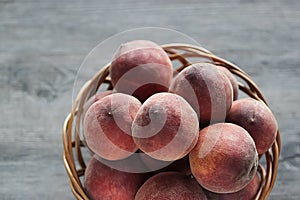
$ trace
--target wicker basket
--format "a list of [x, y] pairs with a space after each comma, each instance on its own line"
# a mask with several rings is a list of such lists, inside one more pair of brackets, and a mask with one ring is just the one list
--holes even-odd
[[[82, 199], [87, 200], [88, 197], [83, 187], [82, 177], [86, 166], [82, 151], [85, 147], [81, 138], [81, 116], [83, 105], [89, 97], [96, 93], [99, 87], [107, 85], [107, 90], [114, 89], [110, 82], [109, 71], [110, 64], [109, 64], [103, 68], [90, 80], [82, 87], [75, 101], [70, 114], [66, 118], [63, 127], [63, 143], [64, 147], [63, 154], [63, 160], [69, 178], [71, 190], [77, 199]], [[247, 74], [235, 65], [223, 59], [218, 57], [207, 50], [201, 47], [183, 44], [170, 44], [162, 46], [169, 56], [172, 61], [178, 61], [179, 66], [175, 66], [174, 73], [177, 73], [192, 63], [189, 60], [204, 59], [217, 65], [221, 65], [229, 69], [235, 76], [239, 77], [239, 90], [243, 92], [250, 97], [267, 103], [259, 89]], [[258, 170], [261, 178], [261, 185], [255, 199], [264, 200], [268, 197], [274, 185], [276, 179], [278, 164], [278, 160], [280, 152], [280, 133], [278, 130], [276, 140], [270, 149], [260, 158], [265, 162], [260, 162]]]

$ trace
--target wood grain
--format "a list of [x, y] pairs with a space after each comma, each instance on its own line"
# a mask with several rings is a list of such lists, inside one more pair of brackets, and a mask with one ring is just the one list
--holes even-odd
[[61, 1], [9, 0], [0, 0], [0, 167], [0, 199], [6, 200], [25, 199], [74, 199], [68, 185], [67, 178], [61, 157], [62, 151], [61, 131], [64, 118], [71, 108], [73, 84], [79, 67], [85, 57], [98, 43], [119, 32], [136, 27], [157, 26], [174, 29], [189, 35], [210, 51], [235, 63], [251, 75], [264, 94], [277, 118], [281, 131], [283, 145], [277, 182], [270, 198], [276, 200], [285, 199], [296, 200], [300, 199], [298, 187], [300, 183], [300, 124], [299, 103], [300, 49], [300, 2], [296, 0], [279, 1], [233, 0], [216, 2], [191, 0], [185, 1], [140, 1], [134, 0], [120, 1], [101, 1], [65, 0]]

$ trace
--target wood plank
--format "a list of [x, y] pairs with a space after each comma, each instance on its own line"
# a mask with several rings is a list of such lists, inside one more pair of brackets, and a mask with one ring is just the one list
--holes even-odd
[[[79, 67], [85, 57], [98, 43], [119, 32], [132, 28], [150, 26], [159, 26], [180, 31], [192, 37], [205, 47], [220, 56], [237, 64], [250, 74], [262, 90], [278, 120], [283, 140], [283, 146], [280, 161], [278, 178], [270, 199], [300, 199], [300, 192], [297, 188], [300, 182], [300, 143], [299, 106], [300, 98], [298, 82], [300, 73], [299, 49], [300, 43], [300, 2], [296, 0], [279, 1], [232, 0], [214, 2], [206, 0], [200, 2], [195, 0], [181, 1], [139, 1], [135, 0], [119, 1], [104, 0], [100, 1], [65, 0], [61, 1], [11, 0], [0, 0], [0, 153], [0, 199], [74, 199], [68, 185], [68, 181], [61, 157], [62, 149], [61, 131], [64, 118], [71, 109], [73, 84]], [[171, 38], [159, 38], [162, 40]]]

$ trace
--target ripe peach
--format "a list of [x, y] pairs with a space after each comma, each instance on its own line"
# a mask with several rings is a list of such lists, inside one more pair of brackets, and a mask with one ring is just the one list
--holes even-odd
[[99, 161], [98, 161], [94, 155], [89, 162], [85, 171], [84, 181], [84, 185], [87, 192], [90, 198], [94, 200], [111, 200], [109, 199], [118, 200], [132, 200], [140, 187], [146, 180], [149, 176], [147, 174], [137, 173], [128, 173], [119, 171], [111, 168], [103, 164]]
[[97, 101], [106, 96], [112, 94], [112, 91], [110, 90], [102, 92], [101, 92], [94, 95], [90, 97], [84, 105], [83, 108], [83, 109], [82, 113], [83, 119], [85, 115], [90, 106]]
[[86, 114], [84, 121], [84, 137], [87, 144], [90, 149], [95, 153], [101, 157], [108, 160], [117, 160], [125, 158], [131, 155], [138, 149], [132, 138], [131, 128], [132, 122], [141, 104], [137, 99], [131, 96], [124, 94], [119, 93], [115, 93], [102, 98], [90, 106]]
[[260, 185], [260, 179], [258, 175], [259, 174], [256, 174], [249, 184], [246, 186], [241, 190], [237, 192], [231, 193], [222, 194], [210, 192], [211, 191], [204, 190], [206, 194], [208, 200], [254, 200], [255, 197], [259, 189]]
[[201, 127], [217, 122], [224, 122], [227, 114], [228, 113], [232, 103], [233, 97], [232, 87], [229, 80], [215, 65], [208, 63], [197, 63], [191, 65], [180, 72], [175, 78], [170, 87], [170, 92], [180, 95], [188, 101], [194, 109], [198, 115], [200, 119], [200, 123]]
[[172, 161], [180, 159], [189, 153], [189, 152], [196, 144], [199, 132], [199, 124], [197, 116], [195, 112], [189, 104], [181, 97], [175, 94], [169, 93], [157, 93], [146, 100], [137, 113], [132, 125], [132, 133], [135, 143], [143, 152], [156, 159], [166, 161]]
[[222, 66], [218, 66], [219, 69], [226, 75], [230, 82], [232, 86], [233, 92], [233, 100], [237, 100], [238, 98], [238, 84], [237, 80], [234, 76], [227, 68]]
[[176, 172], [162, 172], [152, 177], [145, 182], [140, 188], [136, 194], [135, 200], [179, 200], [177, 199], [192, 200], [196, 199], [199, 200], [205, 200], [207, 199], [202, 189], [194, 179], [189, 176], [184, 176], [186, 175]]
[[143, 40], [134, 40], [121, 45], [117, 50], [115, 54], [110, 68], [110, 72], [112, 83], [116, 91], [132, 95], [134, 96], [143, 102], [154, 93], [163, 92], [168, 91], [169, 86], [171, 82], [173, 75], [173, 71], [172, 64], [168, 56], [164, 50], [158, 45], [151, 41]]
[[196, 146], [190, 153], [190, 164], [192, 173], [201, 186], [210, 191], [218, 193], [230, 193], [239, 191], [251, 181], [257, 171], [258, 161], [258, 155], [255, 147], [255, 143], [246, 130], [234, 124], [228, 123], [218, 123], [200, 130], [199, 139]]
[[258, 153], [261, 154], [265, 153], [272, 145], [275, 140], [278, 128], [276, 120], [270, 109], [262, 102], [256, 100], [251, 98], [239, 99], [241, 100], [234, 101], [231, 109], [227, 117], [227, 121], [238, 125], [242, 127], [247, 130], [255, 142]]

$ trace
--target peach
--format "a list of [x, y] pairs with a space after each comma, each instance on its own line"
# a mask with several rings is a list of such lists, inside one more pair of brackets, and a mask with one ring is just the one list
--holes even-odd
[[135, 200], [179, 200], [177, 199], [192, 200], [196, 199], [199, 200], [205, 200], [207, 199], [203, 190], [194, 179], [189, 176], [184, 176], [186, 175], [176, 172], [162, 172], [152, 177], [145, 182], [140, 188], [136, 194]]
[[102, 92], [101, 92], [94, 95], [90, 97], [84, 105], [83, 108], [83, 109], [82, 113], [83, 119], [85, 115], [90, 106], [97, 101], [106, 96], [112, 94], [112, 91], [110, 90]]
[[233, 100], [237, 100], [238, 98], [238, 88], [239, 88], [237, 80], [234, 76], [227, 68], [222, 66], [218, 66], [219, 69], [226, 75], [230, 82], [232, 86], [233, 92]]
[[111, 80], [114, 87], [116, 91], [132, 95], [139, 99], [139, 100], [143, 102], [149, 97], [155, 93], [168, 91], [169, 86], [171, 82], [173, 75], [173, 71], [172, 64], [168, 56], [164, 50], [158, 45], [151, 41], [143, 40], [135, 40], [123, 44], [118, 48], [115, 54], [111, 64], [110, 71]]
[[205, 190], [204, 191], [206, 194], [208, 200], [254, 200], [255, 197], [260, 187], [260, 179], [257, 173], [248, 185], [247, 185], [241, 190], [237, 192], [232, 193], [228, 193], [224, 194], [215, 193]]
[[175, 171], [180, 172], [187, 175], [190, 175], [191, 173], [189, 162], [189, 156], [187, 155], [184, 157], [178, 160], [171, 162], [173, 161], [163, 161], [155, 159], [151, 157], [146, 154], [142, 153], [140, 153], [141, 160], [142, 160], [145, 165], [148, 169], [148, 170], [156, 173], [160, 172]]
[[245, 98], [233, 102], [232, 107], [227, 117], [227, 121], [238, 125], [242, 127], [247, 130], [253, 139], [256, 145], [257, 150], [260, 155], [263, 154], [271, 147], [275, 140], [278, 128], [278, 126], [275, 118], [271, 111], [264, 103], [251, 98]]
[[181, 96], [187, 100], [197, 113], [199, 117], [201, 127], [208, 125], [212, 123], [220, 122], [224, 122], [227, 114], [231, 106], [233, 99], [233, 94], [232, 87], [229, 80], [215, 65], [208, 63], [197, 63], [191, 65], [180, 72], [175, 78], [170, 87], [170, 92], [177, 94]]
[[255, 147], [255, 143], [246, 130], [234, 124], [228, 123], [218, 123], [200, 130], [199, 139], [194, 149], [191, 151], [189, 156], [191, 169], [192, 173], [201, 186], [210, 191], [218, 193], [230, 193], [239, 191], [251, 181], [257, 171], [258, 161], [258, 155]]
[[132, 123], [135, 116], [141, 105], [141, 103], [135, 98], [129, 95], [124, 94], [120, 93], [115, 93], [102, 98], [91, 105], [86, 114], [83, 125], [84, 125], [84, 137], [87, 144], [90, 149], [95, 153], [101, 157], [108, 160], [116, 160], [123, 159], [130, 156], [132, 154], [138, 149], [136, 145], [133, 140], [131, 130]]
[[175, 94], [168, 93], [164, 92], [155, 94], [146, 100], [137, 113], [132, 125], [132, 135], [137, 146], [145, 153], [155, 159], [166, 161], [173, 161], [182, 158], [189, 153], [189, 152], [196, 144], [199, 132], [199, 124], [197, 116], [195, 112], [189, 104], [181, 97]]
[[98, 161], [94, 155], [89, 162], [85, 171], [84, 180], [84, 185], [89, 197], [94, 200], [130, 200], [134, 199], [136, 193], [140, 187], [146, 180], [149, 176], [147, 174], [139, 173], [128, 173], [119, 171], [111, 168], [103, 164], [99, 161]]

